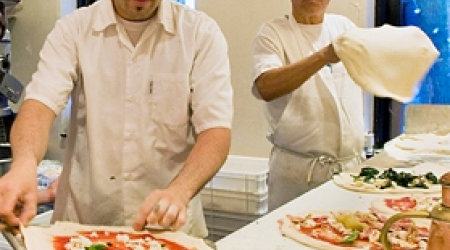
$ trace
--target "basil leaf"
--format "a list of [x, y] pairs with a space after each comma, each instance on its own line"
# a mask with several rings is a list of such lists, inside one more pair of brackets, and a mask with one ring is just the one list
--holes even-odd
[[345, 236], [342, 242], [342, 243], [347, 244], [351, 244], [353, 243], [357, 240], [359, 235], [359, 231], [357, 230], [353, 230], [349, 235]]
[[94, 244], [88, 247], [85, 247], [85, 250], [104, 250], [108, 247], [106, 245], [100, 244]]

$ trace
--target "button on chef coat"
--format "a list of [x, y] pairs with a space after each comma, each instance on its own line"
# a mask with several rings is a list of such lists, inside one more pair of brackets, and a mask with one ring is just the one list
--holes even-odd
[[[136, 217], [139, 207], [150, 192], [157, 188], [165, 188], [180, 170], [193, 145], [189, 136], [192, 129], [197, 133], [216, 127], [230, 128], [232, 115], [232, 92], [226, 42], [216, 22], [204, 14], [168, 0], [163, 0], [155, 20], [145, 29], [135, 48], [130, 42], [125, 30], [117, 21], [111, 1], [102, 0], [86, 8], [79, 9], [60, 20], [45, 42], [38, 68], [26, 90], [26, 98], [41, 101], [57, 114], [63, 110], [70, 94], [72, 106], [63, 171], [57, 196], [54, 220], [69, 220], [87, 224], [130, 225]], [[206, 236], [206, 230], [199, 200], [194, 198], [188, 211], [187, 231], [198, 236]], [[198, 208], [192, 209], [194, 202]]]

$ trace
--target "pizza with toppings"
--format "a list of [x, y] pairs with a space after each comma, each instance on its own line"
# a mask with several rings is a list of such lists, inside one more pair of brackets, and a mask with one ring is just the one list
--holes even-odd
[[[437, 174], [432, 171], [425, 171], [419, 172], [403, 170], [396, 170], [392, 168], [383, 170], [371, 167], [364, 167], [357, 173], [342, 172], [333, 176], [333, 180], [336, 185], [354, 191], [373, 193], [437, 193], [441, 192], [441, 186], [438, 179]], [[446, 168], [442, 168], [443, 171]]]
[[[376, 213], [369, 212], [349, 211], [337, 211], [333, 212], [316, 211], [293, 215], [288, 215], [280, 221], [280, 230], [283, 235], [305, 245], [316, 249], [327, 250], [382, 250], [384, 249], [380, 242], [380, 234], [386, 218]], [[392, 226], [388, 234], [388, 238], [395, 250], [425, 250], [430, 228], [423, 226], [417, 225], [411, 220], [405, 219], [399, 221]]]
[[22, 233], [27, 250], [213, 250], [205, 244], [203, 240], [191, 237], [184, 233], [180, 232], [163, 232], [135, 231], [127, 227], [113, 227], [84, 225], [68, 222], [59, 222], [49, 227], [43, 227], [31, 226], [22, 228]]
[[[412, 211], [423, 211], [430, 212], [434, 207], [442, 202], [441, 196], [425, 195], [410, 195], [412, 196], [392, 197], [379, 197], [374, 199], [371, 203], [371, 210], [378, 213], [382, 214], [387, 217], [390, 217], [397, 213], [407, 212]], [[425, 219], [412, 219], [417, 223], [425, 225], [429, 225], [431, 220]]]

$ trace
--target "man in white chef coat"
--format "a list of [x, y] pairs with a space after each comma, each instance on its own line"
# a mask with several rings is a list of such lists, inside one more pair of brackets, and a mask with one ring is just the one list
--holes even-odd
[[342, 16], [325, 13], [330, 0], [292, 0], [292, 14], [276, 18], [262, 25], [254, 43], [254, 82], [252, 90], [256, 97], [264, 101], [265, 113], [271, 129], [268, 138], [274, 146], [270, 155], [269, 188], [269, 209], [272, 210], [330, 179], [333, 173], [357, 165], [363, 158], [363, 91], [351, 80], [332, 47], [331, 41], [347, 30], [355, 27], [354, 23]]
[[[232, 114], [232, 90], [226, 41], [216, 22], [205, 14], [169, 0], [103, 0], [69, 14], [57, 23], [44, 44], [38, 68], [27, 87], [25, 99], [12, 130], [11, 139], [13, 158], [11, 169], [0, 181], [0, 217], [11, 225], [28, 222], [35, 214], [37, 197], [36, 167], [45, 154], [50, 127], [55, 117], [64, 109], [70, 95], [72, 108], [63, 168], [57, 193], [53, 220], [65, 220], [88, 224], [117, 225], [131, 225], [138, 230], [150, 223], [182, 230], [194, 236], [205, 237], [207, 232], [198, 192], [221, 167], [229, 151]], [[19, 203], [24, 206], [20, 214], [15, 215], [12, 208]]]

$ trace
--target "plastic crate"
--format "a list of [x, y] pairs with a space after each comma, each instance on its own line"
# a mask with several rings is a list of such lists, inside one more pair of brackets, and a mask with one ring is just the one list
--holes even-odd
[[204, 208], [214, 210], [230, 212], [249, 214], [256, 215], [260, 215], [264, 214], [268, 212], [268, 194], [267, 189], [261, 193], [237, 192], [233, 191], [205, 188], [200, 192]]
[[262, 158], [239, 156], [230, 155], [227, 159], [224, 165], [218, 173], [213, 177], [211, 181], [207, 183], [205, 187], [211, 189], [229, 190], [231, 191], [251, 193], [261, 193], [267, 190], [268, 166], [268, 158]]
[[[215, 242], [227, 236], [233, 232], [231, 231], [214, 228], [208, 228], [208, 234], [207, 239], [211, 241]], [[0, 250], [2, 250], [1, 248]]]
[[225, 212], [207, 209], [205, 209], [204, 212], [205, 217], [208, 228], [213, 229], [219, 229], [225, 231], [233, 232], [243, 227], [257, 219], [261, 217], [261, 215], [256, 215], [237, 213], [229, 212]]

